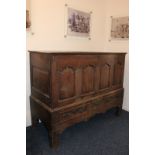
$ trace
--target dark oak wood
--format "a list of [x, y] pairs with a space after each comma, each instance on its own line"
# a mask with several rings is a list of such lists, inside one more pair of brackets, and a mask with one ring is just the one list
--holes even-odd
[[118, 116], [121, 112], [123, 100], [123, 81], [124, 69], [125, 53], [121, 53], [83, 52], [58, 52], [42, 52], [30, 51], [30, 61], [31, 83], [31, 93], [30, 100], [31, 108], [32, 124], [34, 127], [40, 118], [48, 129], [50, 145], [55, 148], [58, 147], [59, 141], [59, 136], [66, 128], [75, 124], [79, 122], [88, 120], [96, 114], [105, 112], [109, 109], [115, 107]]

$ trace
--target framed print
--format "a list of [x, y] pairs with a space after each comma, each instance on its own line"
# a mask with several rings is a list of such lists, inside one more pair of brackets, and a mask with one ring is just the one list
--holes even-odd
[[26, 10], [26, 28], [30, 28], [31, 24], [30, 19], [29, 10]]
[[111, 17], [111, 39], [129, 39], [129, 17], [127, 16], [125, 17], [119, 17], [115, 18]]
[[66, 36], [75, 36], [86, 37], [90, 38], [90, 30], [91, 16], [91, 12], [89, 13], [81, 11], [68, 7], [67, 8], [67, 29]]
[[31, 25], [30, 16], [30, 0], [26, 0], [26, 29], [29, 30], [31, 29], [29, 29]]

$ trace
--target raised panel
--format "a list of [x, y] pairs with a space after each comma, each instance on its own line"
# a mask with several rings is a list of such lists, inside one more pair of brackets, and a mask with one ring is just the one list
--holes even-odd
[[112, 79], [113, 83], [113, 86], [116, 87], [121, 87], [123, 83], [123, 79], [124, 67], [124, 57], [125, 59], [124, 55], [120, 54], [121, 55], [117, 55], [115, 59], [114, 67], [113, 74], [113, 81]]
[[110, 74], [111, 66], [109, 64], [105, 64], [101, 66], [100, 75], [100, 89], [105, 89], [109, 87], [110, 87]]
[[66, 67], [64, 70], [60, 71], [59, 72], [59, 99], [62, 99], [60, 100], [72, 97], [75, 95], [75, 73], [74, 69], [70, 67]]
[[113, 81], [113, 85], [121, 85], [123, 81], [123, 66], [120, 64], [115, 64], [114, 67]]
[[100, 81], [99, 85], [99, 89], [102, 91], [109, 91], [107, 90], [112, 88], [113, 79], [114, 67], [115, 62], [117, 58], [117, 55], [115, 54], [104, 54], [106, 55], [101, 55], [100, 58], [100, 77], [99, 81]]
[[82, 80], [82, 92], [84, 93], [88, 93], [93, 91], [94, 89], [94, 84], [95, 80], [94, 82], [95, 77], [95, 73], [94, 66], [89, 66], [91, 65], [88, 66], [83, 68], [82, 77], [83, 77]]

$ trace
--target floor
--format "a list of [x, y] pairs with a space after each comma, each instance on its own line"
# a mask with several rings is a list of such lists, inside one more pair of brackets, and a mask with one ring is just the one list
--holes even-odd
[[48, 138], [48, 134], [46, 129], [42, 123], [38, 124], [35, 128], [29, 127], [27, 127], [26, 132], [26, 154], [29, 155], [128, 155], [129, 153], [129, 113], [123, 110], [121, 116], [116, 116], [115, 113], [115, 109], [113, 109], [105, 113], [97, 115], [88, 121], [86, 122], [82, 122], [71, 127], [66, 129], [61, 135], [60, 138], [60, 145], [58, 149], [54, 150], [49, 147]]

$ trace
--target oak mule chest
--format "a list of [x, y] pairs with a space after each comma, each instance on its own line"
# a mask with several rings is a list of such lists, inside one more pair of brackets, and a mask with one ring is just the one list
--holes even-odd
[[42, 52], [30, 51], [30, 66], [31, 86], [31, 90], [30, 103], [31, 109], [32, 125], [35, 126], [39, 119], [44, 123], [47, 128], [49, 136], [50, 146], [54, 148], [58, 146], [59, 142], [59, 135], [68, 127], [74, 124], [83, 121], [87, 121], [91, 117], [98, 113], [102, 113], [106, 111], [111, 108], [116, 108], [117, 115], [121, 112], [123, 100], [123, 79], [124, 69], [125, 53], [117, 53], [85, 52]]

